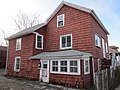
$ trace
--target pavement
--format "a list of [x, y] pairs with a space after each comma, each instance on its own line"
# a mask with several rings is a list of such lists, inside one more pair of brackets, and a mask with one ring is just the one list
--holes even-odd
[[78, 89], [70, 88], [63, 86], [51, 84], [43, 83], [44, 82], [30, 80], [25, 78], [13, 77], [4, 76], [4, 69], [0, 69], [0, 90], [84, 90], [82, 89]]

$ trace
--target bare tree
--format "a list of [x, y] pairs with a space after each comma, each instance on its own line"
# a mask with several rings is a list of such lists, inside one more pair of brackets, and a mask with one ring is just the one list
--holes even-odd
[[27, 14], [21, 13], [19, 10], [19, 13], [15, 16], [17, 17], [13, 18], [13, 20], [15, 24], [17, 29], [20, 30], [21, 30], [31, 27], [40, 23], [39, 15], [33, 14]]

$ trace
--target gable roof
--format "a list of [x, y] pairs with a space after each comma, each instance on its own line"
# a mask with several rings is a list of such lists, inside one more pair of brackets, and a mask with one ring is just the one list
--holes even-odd
[[65, 58], [63, 59], [74, 58], [78, 58], [89, 57], [93, 55], [89, 53], [88, 53], [75, 50], [66, 50], [64, 51], [49, 52], [43, 52], [39, 54], [35, 55], [29, 58], [32, 59], [62, 59]]
[[9, 40], [12, 39], [25, 35], [29, 34], [42, 27], [48, 24], [48, 23], [54, 16], [64, 5], [77, 9], [85, 12], [91, 14], [100, 25], [107, 34], [109, 35], [109, 33], [100, 20], [92, 9], [89, 9], [81, 6], [66, 2], [67, 1], [62, 1], [62, 2], [55, 10], [48, 18], [45, 22], [37, 25], [23, 30], [5, 39]]

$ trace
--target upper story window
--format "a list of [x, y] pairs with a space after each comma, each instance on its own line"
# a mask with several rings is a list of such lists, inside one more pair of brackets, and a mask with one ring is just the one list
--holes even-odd
[[14, 70], [15, 71], [19, 72], [20, 71], [20, 67], [21, 57], [15, 57]]
[[90, 64], [89, 59], [87, 60], [86, 58], [84, 61], [84, 74], [89, 74], [90, 72]]
[[72, 48], [72, 34], [67, 34], [69, 35], [64, 35], [60, 36], [60, 49], [65, 49]]
[[57, 27], [60, 27], [64, 26], [64, 14], [60, 14], [62, 15], [57, 16]]
[[43, 49], [43, 35], [37, 34], [36, 35], [36, 49]]
[[21, 38], [17, 38], [19, 39], [16, 39], [16, 51], [21, 50]]
[[95, 45], [99, 47], [101, 47], [101, 43], [100, 36], [97, 35], [99, 34], [95, 34]]
[[104, 59], [106, 57], [105, 48], [105, 41], [103, 37], [102, 39], [102, 43], [103, 55]]

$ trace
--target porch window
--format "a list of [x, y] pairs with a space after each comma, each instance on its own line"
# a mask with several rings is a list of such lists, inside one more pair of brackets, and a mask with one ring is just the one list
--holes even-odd
[[19, 72], [20, 71], [20, 67], [21, 57], [15, 57], [14, 70], [15, 71]]
[[58, 61], [52, 61], [52, 71], [58, 71]]
[[78, 65], [77, 61], [70, 61], [70, 72], [72, 72], [75, 73], [73, 72], [77, 73], [78, 71]]
[[60, 49], [67, 49], [72, 48], [72, 34], [67, 34], [69, 35], [64, 35], [60, 36]]
[[36, 35], [36, 49], [43, 49], [43, 35], [37, 34]]
[[80, 75], [80, 60], [78, 59], [62, 59], [58, 60], [51, 60], [51, 64], [49, 65], [51, 65], [50, 69], [50, 73], [61, 74], [74, 75]]
[[63, 72], [67, 72], [67, 61], [61, 61], [60, 64], [60, 71]]
[[16, 39], [16, 51], [21, 50], [21, 38], [17, 38], [19, 39]]
[[90, 72], [90, 64], [89, 60], [85, 59], [87, 60], [84, 60], [84, 74], [89, 74]]
[[64, 25], [64, 14], [60, 14], [62, 15], [57, 16], [57, 27], [63, 27]]

